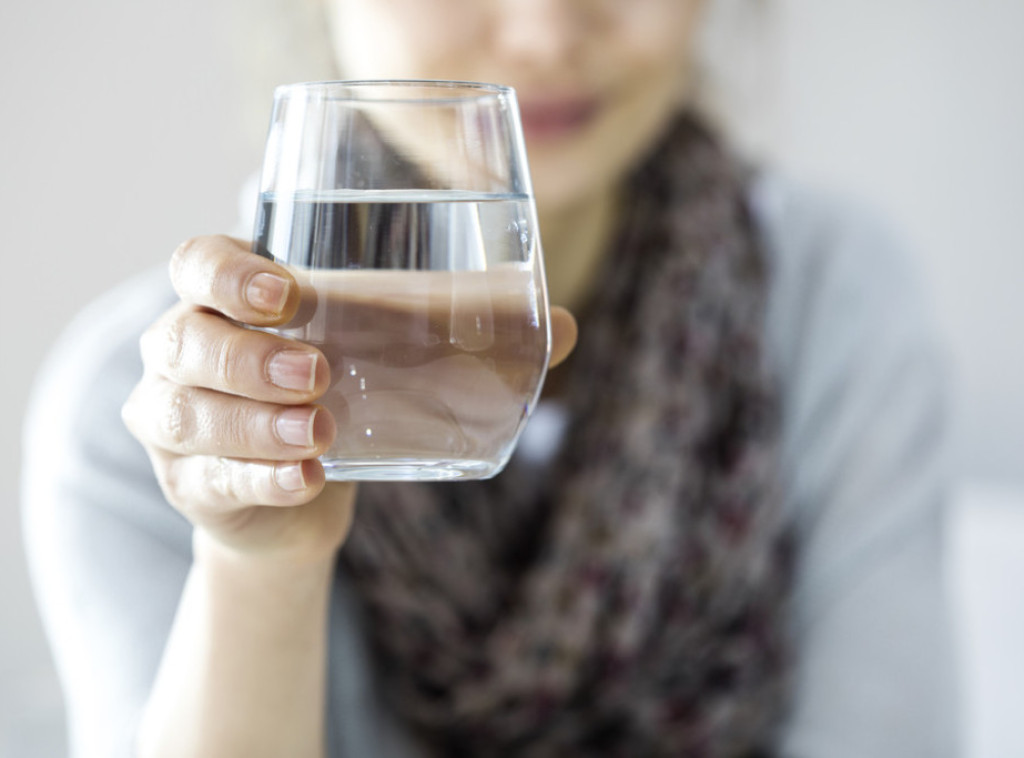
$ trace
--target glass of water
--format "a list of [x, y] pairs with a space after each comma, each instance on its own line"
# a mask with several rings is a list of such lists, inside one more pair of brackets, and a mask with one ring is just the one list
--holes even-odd
[[338, 439], [322, 459], [329, 480], [436, 480], [488, 478], [503, 469], [540, 391], [550, 352], [549, 313], [535, 210], [515, 94], [510, 88], [487, 84], [439, 81], [338, 81], [289, 85], [277, 88], [264, 162], [253, 250], [290, 268], [304, 295], [297, 316], [276, 332], [320, 348], [331, 364], [331, 387], [320, 402], [336, 416]]

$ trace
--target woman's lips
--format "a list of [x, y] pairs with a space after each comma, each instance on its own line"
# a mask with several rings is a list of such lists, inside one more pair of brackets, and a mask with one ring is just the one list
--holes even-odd
[[527, 140], [552, 140], [568, 136], [584, 128], [594, 117], [598, 109], [598, 101], [592, 98], [573, 97], [571, 98], [527, 98], [520, 101], [520, 112], [524, 134]]

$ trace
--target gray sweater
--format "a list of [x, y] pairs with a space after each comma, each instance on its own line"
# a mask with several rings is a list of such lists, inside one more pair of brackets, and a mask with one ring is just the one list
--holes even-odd
[[[944, 578], [943, 516], [947, 489], [947, 428], [942, 357], [900, 248], [870, 215], [796, 188], [777, 177], [765, 176], [752, 188], [753, 203], [772, 266], [766, 334], [767, 353], [782, 381], [785, 507], [802, 545], [789, 626], [795, 642], [796, 698], [776, 751], [791, 758], [940, 758], [959, 754], [954, 668]], [[39, 379], [28, 416], [23, 484], [24, 524], [35, 586], [67, 698], [70, 742], [74, 758], [126, 758], [166, 641], [191, 559], [190, 525], [164, 501], [143, 451], [120, 423], [120, 407], [141, 373], [137, 338], [174, 297], [162, 270], [124, 284], [82, 312], [55, 347]], [[330, 758], [412, 758], [418, 754], [375, 691], [364, 628], [349, 589], [340, 576], [331, 599], [328, 741]], [[542, 408], [523, 435], [522, 453], [542, 457], [560, 432], [558, 409]]]

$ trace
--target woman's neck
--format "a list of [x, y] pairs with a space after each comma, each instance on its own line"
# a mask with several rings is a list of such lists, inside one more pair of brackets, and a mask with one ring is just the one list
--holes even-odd
[[586, 302], [594, 284], [595, 275], [609, 244], [618, 220], [618, 205], [615, 192], [608, 191], [571, 206], [553, 212], [541, 213], [539, 219], [550, 302], [578, 311]]

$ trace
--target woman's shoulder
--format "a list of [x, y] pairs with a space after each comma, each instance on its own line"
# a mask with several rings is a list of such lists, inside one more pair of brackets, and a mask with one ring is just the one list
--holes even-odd
[[141, 331], [174, 301], [174, 295], [165, 264], [142, 271], [124, 280], [98, 295], [81, 309], [70, 322], [60, 337], [57, 344], [74, 343], [81, 339], [96, 340], [104, 344], [109, 341], [103, 336], [118, 337]]
[[750, 199], [770, 272], [767, 320], [767, 342], [783, 369], [806, 363], [808, 356], [852, 356], [858, 352], [854, 347], [870, 345], [885, 337], [942, 351], [922, 277], [908, 243], [881, 211], [858, 199], [809, 186], [779, 172], [763, 172], [751, 184]]
[[[752, 189], [752, 205], [762, 236], [770, 273], [765, 333], [769, 369], [779, 378], [783, 413], [784, 467], [791, 486], [791, 516], [843, 511], [845, 518], [870, 520], [872, 510], [891, 499], [888, 489], [911, 469], [913, 457], [936, 483], [940, 478], [932, 461], [945, 460], [949, 412], [949, 359], [910, 248], [881, 212], [835, 193], [818, 191], [780, 175], [764, 175]], [[897, 462], [907, 470], [901, 473], [890, 470], [889, 463]], [[880, 460], [874, 451], [887, 450], [890, 461]], [[839, 492], [838, 481], [844, 482], [850, 492]]]
[[51, 347], [40, 371], [37, 385], [64, 384], [82, 386], [84, 380], [100, 376], [109, 376], [112, 367], [141, 367], [138, 351], [138, 339], [145, 328], [173, 302], [173, 292], [164, 266], [142, 272], [122, 282], [94, 299], [76, 314]]
[[141, 447], [128, 434], [121, 423], [120, 408], [141, 376], [142, 366], [138, 345], [141, 334], [174, 300], [166, 271], [164, 267], [134, 276], [100, 296], [80, 311], [54, 343], [36, 376], [26, 415], [25, 432], [26, 466], [45, 465], [47, 460], [62, 460], [61, 472], [83, 476], [101, 463], [110, 467], [127, 466], [130, 461], [145, 462]]
[[787, 275], [820, 280], [843, 277], [853, 290], [866, 281], [879, 286], [890, 285], [889, 289], [915, 285], [919, 278], [907, 242], [882, 211], [861, 199], [835, 190], [815, 187], [777, 171], [766, 171], [757, 175], [750, 185], [749, 198], [764, 242], [770, 268], [776, 278]]

